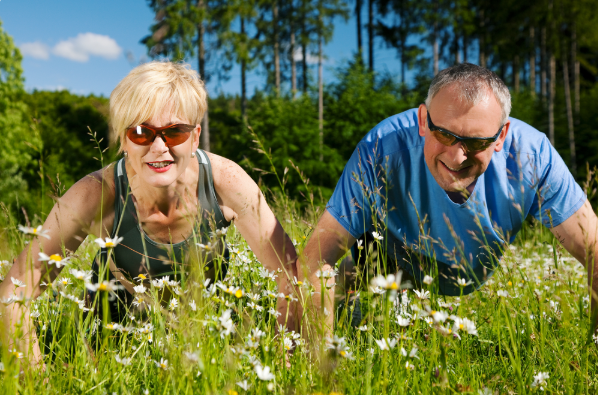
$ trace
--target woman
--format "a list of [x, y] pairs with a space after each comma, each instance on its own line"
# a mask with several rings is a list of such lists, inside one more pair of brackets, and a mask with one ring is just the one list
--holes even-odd
[[[257, 185], [238, 165], [227, 159], [198, 149], [201, 130], [200, 123], [207, 108], [206, 91], [198, 74], [186, 65], [168, 62], [150, 62], [135, 68], [119, 84], [110, 96], [111, 126], [125, 158], [78, 181], [55, 205], [43, 226], [45, 237], [37, 237], [18, 257], [0, 287], [0, 298], [8, 298], [15, 294], [28, 298], [36, 298], [45, 290], [44, 284], [52, 282], [64, 266], [57, 264], [50, 265], [37, 259], [39, 252], [59, 260], [63, 250], [75, 251], [88, 234], [98, 235], [109, 243], [102, 251], [102, 257], [110, 256], [110, 273], [99, 273], [98, 259], [94, 264], [94, 280], [102, 280], [114, 274], [124, 287], [124, 299], [131, 299], [132, 278], [159, 278], [180, 271], [178, 263], [188, 262], [189, 246], [196, 242], [207, 243], [209, 232], [225, 227], [232, 221], [261, 263], [270, 271], [283, 269], [277, 280], [280, 292], [291, 293], [289, 278], [294, 273], [296, 256], [294, 246], [271, 211]], [[3, 313], [4, 327], [13, 329], [25, 313], [25, 335], [19, 341], [7, 340], [22, 352], [33, 351], [33, 361], [39, 361], [41, 353], [29, 321], [27, 304], [11, 303]], [[122, 316], [121, 305], [111, 304], [112, 321]], [[286, 302], [280, 298], [278, 307], [282, 321], [286, 315]], [[11, 278], [22, 281], [26, 286], [16, 288]], [[120, 244], [113, 242], [118, 237], [124, 238]]]

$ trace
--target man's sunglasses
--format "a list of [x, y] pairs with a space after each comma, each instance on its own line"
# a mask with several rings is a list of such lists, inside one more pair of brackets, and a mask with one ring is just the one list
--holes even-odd
[[429, 110], [427, 114], [428, 127], [436, 139], [445, 146], [452, 146], [460, 142], [467, 153], [468, 152], [473, 152], [485, 150], [493, 144], [498, 138], [504, 126], [504, 125], [501, 126], [496, 134], [492, 137], [487, 138], [473, 137], [467, 137], [467, 138], [458, 136], [449, 131], [434, 125], [431, 119]]
[[157, 136], [161, 137], [169, 147], [175, 146], [183, 143], [188, 140], [190, 133], [194, 130], [196, 126], [183, 124], [175, 124], [157, 128], [144, 125], [139, 125], [126, 129], [126, 135], [130, 141], [138, 145], [147, 146], [152, 144]]

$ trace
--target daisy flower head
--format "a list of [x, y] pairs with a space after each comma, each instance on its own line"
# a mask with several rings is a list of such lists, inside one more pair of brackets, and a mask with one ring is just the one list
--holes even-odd
[[69, 262], [70, 258], [68, 257], [62, 257], [58, 254], [53, 254], [48, 256], [48, 255], [42, 252], [39, 252], [39, 261], [45, 261], [49, 263], [47, 264], [55, 264], [58, 269], [62, 266], [66, 266]]
[[87, 281], [91, 279], [92, 275], [91, 271], [87, 271], [75, 269], [71, 269], [70, 272], [72, 274], [75, 279]]
[[428, 285], [432, 284], [432, 283], [434, 280], [434, 278], [428, 275], [425, 275], [423, 281], [424, 284]]
[[178, 306], [179, 304], [178, 299], [174, 298], [172, 298], [169, 303], [169, 309], [171, 310], [175, 310]]
[[107, 236], [105, 240], [101, 238], [98, 238], [94, 241], [102, 248], [113, 248], [117, 246], [123, 239], [123, 237], [119, 237], [117, 236], [113, 238], [108, 237]]
[[547, 372], [539, 372], [539, 373], [533, 376], [534, 381], [533, 381], [531, 386], [534, 387], [538, 386], [542, 390], [544, 390], [544, 386], [546, 386], [549, 375]]
[[255, 372], [258, 378], [263, 381], [269, 381], [275, 378], [274, 373], [273, 375], [271, 371], [269, 366], [262, 367], [261, 365], [256, 365], [255, 368]]
[[393, 349], [396, 345], [398, 340], [394, 339], [384, 338], [380, 340], [375, 340], [376, 344], [377, 344], [381, 351], [385, 351]]
[[18, 230], [25, 234], [29, 234], [31, 235], [44, 237], [50, 240], [50, 236], [48, 235], [49, 231], [47, 230], [42, 230], [42, 226], [40, 225], [35, 228], [18, 225]]
[[11, 281], [16, 288], [25, 287], [26, 287], [26, 284], [20, 280], [16, 279], [13, 277], [11, 277]]
[[458, 286], [461, 287], [465, 287], [471, 285], [473, 282], [471, 280], [467, 280], [463, 278], [458, 278], [457, 281]]
[[154, 361], [155, 365], [159, 368], [163, 370], [168, 370], [168, 360], [163, 358], [160, 358], [162, 359], [158, 362], [159, 361]]
[[18, 359], [22, 359], [24, 355], [22, 354], [24, 353], [20, 352], [15, 348], [8, 350], [9, 354], [13, 356]]
[[373, 236], [375, 240], [380, 241], [381, 241], [385, 238], [381, 235], [381, 233], [376, 232], [372, 232], [372, 236]]

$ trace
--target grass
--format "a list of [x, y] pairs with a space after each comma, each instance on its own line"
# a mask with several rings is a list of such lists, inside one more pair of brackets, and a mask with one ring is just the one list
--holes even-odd
[[[274, 311], [279, 296], [273, 276], [285, 275], [264, 270], [233, 225], [226, 231], [231, 254], [229, 272], [222, 283], [205, 285], [202, 270], [192, 270], [177, 283], [147, 284], [146, 309], [133, 309], [120, 327], [83, 310], [79, 302], [88, 291], [80, 271], [89, 271], [98, 247], [90, 236], [72, 257], [68, 266], [41, 297], [33, 303], [34, 318], [41, 340], [49, 332], [54, 334], [44, 372], [24, 368], [25, 360], [4, 345], [1, 352], [0, 392], [27, 394], [195, 394], [287, 394], [472, 393], [479, 394], [539, 392], [573, 394], [598, 392], [598, 357], [590, 325], [586, 270], [558, 246], [549, 231], [533, 221], [527, 223], [512, 246], [508, 247], [494, 276], [478, 291], [460, 298], [437, 296], [435, 282], [419, 291], [396, 289], [379, 278], [359, 291], [364, 317], [359, 328], [350, 327], [342, 317], [335, 327], [334, 338], [323, 341], [278, 329]], [[301, 253], [321, 208], [315, 204], [311, 193], [307, 211], [301, 211], [298, 204], [285, 195], [285, 170], [271, 201], [280, 220]], [[19, 233], [15, 224], [7, 220], [1, 259], [11, 260], [34, 236]], [[298, 303], [307, 303], [311, 297], [309, 284], [301, 284]], [[111, 296], [109, 289], [99, 292], [95, 303], [106, 303]], [[9, 267], [6, 261], [0, 274], [5, 275]], [[168, 294], [177, 300], [175, 307]]]

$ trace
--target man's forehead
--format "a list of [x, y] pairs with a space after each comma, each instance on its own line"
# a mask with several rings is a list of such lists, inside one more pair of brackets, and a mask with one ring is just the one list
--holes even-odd
[[461, 92], [461, 88], [455, 84], [450, 85], [442, 88], [431, 100], [428, 110], [431, 114], [435, 123], [440, 122], [449, 122], [458, 118], [474, 120], [477, 119], [491, 124], [494, 129], [494, 122], [498, 128], [502, 120], [502, 113], [500, 105], [491, 90], [488, 88], [484, 95], [479, 95], [476, 101], [470, 101], [468, 97]]

